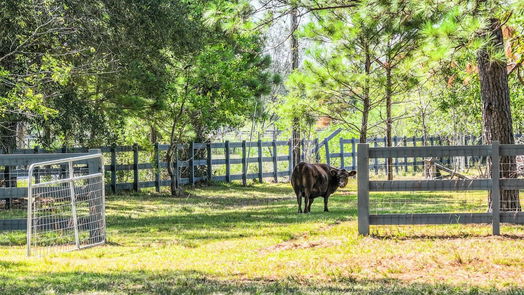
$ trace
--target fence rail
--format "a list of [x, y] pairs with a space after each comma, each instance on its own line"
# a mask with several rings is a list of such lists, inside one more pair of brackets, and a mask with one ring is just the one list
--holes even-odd
[[[293, 167], [293, 150], [292, 141], [280, 141], [255, 141], [176, 144], [178, 159], [173, 163], [178, 175], [172, 179], [167, 175], [166, 153], [170, 145], [156, 143], [151, 146], [140, 146], [136, 144], [127, 146], [104, 146], [98, 147], [105, 155], [106, 163], [105, 167], [107, 182], [107, 191], [115, 193], [124, 190], [138, 191], [144, 188], [153, 188], [157, 191], [166, 186], [170, 186], [172, 181], [176, 181], [177, 186], [204, 181], [230, 182], [240, 180], [244, 183], [250, 178], [261, 182], [268, 177], [277, 182], [284, 177], [288, 177]], [[463, 137], [461, 141], [464, 145], [459, 147], [448, 146], [453, 142], [447, 138], [436, 136], [426, 137], [396, 137], [392, 138], [394, 147], [374, 151], [373, 147], [385, 147], [387, 138], [370, 138], [366, 141], [371, 145], [370, 152], [372, 157], [376, 156], [369, 164], [369, 169], [377, 176], [386, 163], [379, 156], [392, 157], [396, 173], [419, 170], [424, 163], [423, 155], [428, 151], [434, 151], [435, 155], [444, 157], [442, 162], [449, 164], [453, 161], [452, 156], [463, 157], [463, 166], [468, 168], [474, 157], [478, 157], [489, 150], [481, 150], [470, 144], [479, 144], [479, 138], [472, 136]], [[353, 170], [357, 169], [357, 154], [356, 147], [360, 140], [357, 138], [333, 140], [341, 131], [337, 130], [323, 140], [302, 140], [300, 144], [302, 152], [301, 159], [312, 162], [324, 162], [333, 166]], [[20, 149], [15, 151], [16, 155], [0, 155], [5, 161], [0, 163], [4, 170], [0, 175], [0, 183], [8, 184], [11, 178], [19, 174], [15, 167], [29, 163], [35, 154], [42, 155], [43, 159], [57, 159], [61, 157], [60, 153], [87, 153], [89, 148], [65, 147], [49, 151], [36, 147], [32, 149]], [[18, 198], [23, 196], [24, 189], [11, 189], [9, 193], [0, 193], [0, 198]], [[501, 150], [508, 153], [512, 152], [513, 147], [501, 145]], [[446, 151], [439, 154], [439, 146], [447, 146]], [[395, 148], [401, 146], [407, 148], [400, 150]]]

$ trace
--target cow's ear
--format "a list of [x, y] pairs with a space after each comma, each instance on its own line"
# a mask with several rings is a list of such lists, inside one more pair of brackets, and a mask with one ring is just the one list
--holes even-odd
[[349, 176], [352, 176], [356, 175], [357, 172], [353, 170], [354, 171], [349, 172]]
[[336, 176], [338, 174], [338, 170], [336, 169], [330, 169], [330, 173], [332, 176]]

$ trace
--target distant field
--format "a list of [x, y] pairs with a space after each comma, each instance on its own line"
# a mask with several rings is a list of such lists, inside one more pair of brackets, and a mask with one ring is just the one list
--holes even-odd
[[[25, 258], [25, 234], [20, 232], [0, 233], [0, 294], [340, 294], [482, 294], [487, 293], [524, 294], [524, 226], [502, 226], [503, 237], [491, 237], [489, 226], [441, 226], [371, 227], [372, 237], [357, 236], [355, 181], [348, 188], [340, 191], [330, 200], [330, 213], [322, 212], [322, 202], [318, 199], [313, 205], [312, 214], [296, 214], [296, 202], [289, 184], [260, 184], [244, 187], [234, 184], [190, 189], [186, 197], [174, 198], [166, 195], [146, 194], [108, 196], [107, 217], [109, 243], [105, 246], [41, 258]], [[439, 209], [445, 212], [454, 211], [462, 202], [452, 202], [453, 195], [427, 194], [375, 194], [378, 199], [427, 199], [427, 205], [409, 204], [423, 213]], [[478, 205], [485, 201], [484, 194], [476, 192], [461, 199], [470, 200], [463, 206], [474, 211], [483, 210]], [[379, 210], [391, 210], [386, 205], [396, 204], [390, 201]]]

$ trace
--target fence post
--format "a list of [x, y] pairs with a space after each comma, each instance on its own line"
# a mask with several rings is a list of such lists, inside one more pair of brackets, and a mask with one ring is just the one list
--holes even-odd
[[211, 143], [207, 143], [206, 147], [207, 151], [207, 179], [209, 183], [212, 181], [212, 150]]
[[[469, 158], [468, 156], [464, 156], [464, 167], [469, 168]], [[469, 142], [469, 136], [466, 135], [464, 140], [464, 144], [467, 146]]]
[[325, 146], [326, 156], [325, 154], [326, 159], [326, 163], [328, 166], [332, 166], [330, 164], [330, 156], [329, 145], [329, 141], [325, 141]]
[[[398, 161], [398, 157], [395, 157], [394, 160], [395, 171], [397, 175], [399, 172]], [[399, 137], [395, 136], [393, 138], [393, 143], [394, 147], [397, 147], [398, 143], [398, 138]]]
[[[406, 155], [404, 158], [404, 169], [406, 174], [408, 171], [408, 161], [407, 163], [408, 159]], [[402, 140], [403, 140], [404, 147], [407, 147], [407, 138], [404, 136]]]
[[195, 167], [194, 163], [195, 151], [194, 153], [195, 147], [194, 142], [191, 142], [191, 143], [189, 147], [190, 151], [189, 149], [189, 181], [192, 186], [196, 185], [195, 184]]
[[133, 146], [133, 167], [134, 175], [133, 188], [135, 192], [138, 192], [139, 190], [139, 175], [138, 164], [139, 159], [138, 150], [139, 148], [137, 143], [134, 143]]
[[492, 206], [492, 227], [493, 235], [500, 235], [500, 199], [501, 195], [500, 191], [500, 153], [499, 146], [500, 146], [498, 141], [492, 141], [492, 152], [491, 156], [492, 160], [491, 174], [492, 180], [492, 188], [491, 192]]
[[[288, 143], [288, 153], [289, 155], [288, 160], [288, 164], [289, 176], [291, 177], [294, 166], [293, 167], [294, 162], [293, 153], [293, 141], [291, 138]], [[301, 154], [303, 153], [303, 150], [300, 151], [302, 151]]]
[[[40, 183], [40, 170], [39, 172], [40, 168], [38, 167], [37, 167], [34, 169], [35, 183]], [[35, 146], [34, 149], [34, 153], [36, 154], [40, 153], [40, 149], [39, 146]]]
[[341, 169], [343, 169], [345, 168], [344, 161], [345, 163], [344, 159], [345, 161], [344, 154], [344, 140], [342, 137], [339, 139], [340, 147], [340, 153], [341, 165], [340, 163]]
[[358, 228], [359, 234], [364, 235], [369, 235], [369, 145], [365, 143], [358, 143], [358, 171], [357, 169], [358, 176]]
[[[378, 175], [378, 158], [374, 158], [374, 167], [375, 175]], [[373, 140], [373, 145], [374, 147], [378, 147], [377, 137], [374, 137]]]
[[175, 181], [175, 188], [179, 189], [180, 185], [179, 164], [178, 153], [178, 144], [175, 143], [174, 152], [173, 151], [174, 161], [174, 179], [171, 181]]
[[[64, 164], [62, 164], [60, 165], [61, 173], [60, 178], [65, 178], [67, 177], [68, 165]], [[67, 153], [67, 147], [64, 145], [63, 145], [60, 150], [61, 150], [61, 153]], [[5, 182], [10, 185], [8, 186], [11, 186], [11, 178], [9, 174], [8, 173], [8, 177], [4, 179], [8, 180]], [[9, 204], [11, 203], [12, 199], [9, 199]], [[6, 202], [6, 206], [8, 205]]]
[[160, 192], [160, 164], [159, 145], [157, 141], [154, 145], [154, 149], [155, 169], [155, 188], [156, 192]]
[[230, 143], [227, 139], [225, 142], [225, 153], [226, 171], [226, 181], [227, 183], [231, 182], [230, 173]]
[[258, 174], [259, 182], [262, 183], [263, 181], [263, 163], [262, 158], [263, 156], [262, 141], [259, 139], [257, 143], [258, 153]]
[[[415, 156], [413, 159], [413, 174], [417, 173], [416, 172], [416, 169], [417, 159]], [[414, 136], [412, 140], [413, 140], [413, 145], [415, 148], [416, 144], [416, 137]]]
[[274, 178], [274, 182], [277, 183], [278, 183], [278, 165], [277, 150], [277, 146], [276, 141], [274, 141], [272, 142], [273, 150], [273, 164]]
[[242, 185], [245, 186], [247, 185], [247, 163], [246, 142], [244, 139], [242, 142]]
[[356, 139], [354, 138], [351, 139], [352, 149], [352, 154], [351, 152], [352, 160], [352, 170], [356, 170], [356, 157], [357, 153], [356, 150]]
[[320, 161], [320, 156], [319, 145], [318, 138], [316, 138], [314, 139], [315, 153], [315, 159], [316, 163], [319, 163]]
[[116, 193], [117, 191], [117, 187], [116, 170], [117, 172], [116, 165], [117, 165], [116, 160], [116, 144], [113, 143], [111, 147], [111, 189], [113, 193]]

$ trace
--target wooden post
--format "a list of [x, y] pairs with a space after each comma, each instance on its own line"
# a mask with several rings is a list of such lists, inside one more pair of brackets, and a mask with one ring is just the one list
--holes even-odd
[[139, 157], [138, 153], [139, 147], [137, 143], [133, 144], [133, 165], [134, 177], [133, 188], [135, 192], [138, 192], [139, 190], [139, 172], [138, 167]]
[[329, 145], [329, 141], [324, 141], [324, 143], [326, 155], [325, 154], [326, 159], [326, 163], [328, 166], [332, 166], [330, 164], [330, 156]]
[[[60, 178], [67, 178], [68, 165], [66, 164], [62, 164], [60, 165], [61, 173]], [[61, 153], [67, 153], [67, 148], [64, 144], [61, 148]], [[9, 180], [7, 183], [10, 183], [10, 177], [6, 179]], [[69, 185], [65, 184], [62, 184], [62, 185], [67, 187]]]
[[273, 140], [272, 144], [273, 148], [273, 163], [274, 181], [276, 183], [278, 183], [278, 165], [277, 146], [276, 141]]
[[179, 167], [178, 150], [178, 146], [176, 143], [173, 151], [174, 161], [174, 180], [171, 181], [175, 181], [175, 188], [180, 188], [180, 180]]
[[160, 192], [160, 156], [159, 145], [157, 141], [154, 145], [154, 150], [155, 170], [155, 189], [157, 193]]
[[352, 154], [351, 152], [352, 160], [352, 170], [356, 170], [357, 169], [356, 164], [356, 157], [357, 153], [356, 148], [356, 139], [354, 138], [351, 139], [352, 149]]
[[244, 139], [242, 142], [242, 185], [245, 186], [247, 185], [247, 168], [248, 164], [247, 161], [246, 142]]
[[[288, 162], [288, 168], [289, 176], [291, 177], [292, 172], [294, 167], [293, 166], [294, 161], [293, 154], [293, 141], [291, 138], [288, 143], [288, 155], [289, 153]], [[303, 150], [301, 150], [302, 152], [303, 154]]]
[[314, 139], [315, 153], [315, 159], [316, 163], [319, 163], [320, 162], [320, 158], [319, 145], [318, 138], [316, 138]]
[[[394, 160], [395, 169], [397, 176], [399, 172], [398, 161], [398, 157], [395, 157]], [[398, 144], [398, 138], [399, 137], [395, 136], [393, 138], [393, 143], [396, 148]]]
[[364, 143], [358, 143], [358, 171], [357, 169], [358, 176], [358, 228], [359, 234], [364, 235], [369, 235], [369, 148], [368, 144]]
[[[389, 158], [385, 158], [383, 159], [384, 163], [384, 171], [386, 175], [389, 175], [389, 172], [391, 168], [388, 164], [389, 164], [388, 159]], [[387, 140], [388, 140], [386, 136], [385, 135], [383, 139], [384, 145], [384, 147], [387, 147]]]
[[262, 141], [259, 139], [257, 143], [258, 153], [258, 178], [260, 183], [264, 182], [263, 181], [263, 162], [262, 160], [263, 156]]
[[[464, 156], [464, 166], [465, 168], [469, 168], [469, 158], [468, 156]], [[466, 146], [468, 145], [469, 141], [469, 136], [465, 136], [465, 138], [464, 142]]]
[[[406, 174], [408, 171], [408, 161], [407, 163], [408, 159], [406, 155], [404, 158], [404, 169]], [[404, 147], [407, 147], [407, 139], [404, 135], [403, 140]]]
[[345, 168], [344, 147], [344, 140], [342, 137], [339, 139], [340, 149], [340, 158], [341, 162], [340, 166], [342, 170], [343, 169]]
[[212, 150], [211, 143], [207, 143], [206, 147], [207, 153], [207, 179], [208, 183], [211, 183], [212, 181], [212, 172], [213, 174], [212, 165]]
[[[413, 174], [415, 174], [417, 169], [416, 170], [416, 166], [417, 162], [416, 164], [417, 159], [415, 156], [413, 159]], [[416, 146], [416, 139], [415, 135], [412, 139], [413, 141], [413, 146]]]
[[116, 168], [117, 164], [116, 159], [116, 145], [113, 143], [111, 147], [111, 187], [112, 193], [116, 193], [117, 191], [117, 180], [116, 173], [117, 169]]
[[230, 173], [230, 143], [227, 139], [225, 142], [225, 153], [226, 171], [226, 182], [231, 182]]
[[500, 145], [498, 141], [492, 141], [492, 152], [491, 156], [492, 162], [491, 170], [492, 184], [491, 196], [492, 200], [492, 227], [493, 235], [500, 235], [500, 199], [501, 195], [500, 191], [500, 152], [499, 147]]
[[[374, 167], [375, 175], [378, 175], [378, 158], [374, 158]], [[374, 137], [373, 140], [373, 145], [374, 147], [378, 147], [377, 137]]]
[[[11, 187], [12, 182], [11, 181], [11, 167], [9, 166], [5, 166], [4, 171], [4, 183], [5, 187]], [[6, 198], [5, 201], [5, 209], [10, 210], [12, 206], [12, 198]]]
[[189, 147], [189, 162], [188, 160], [189, 168], [189, 181], [192, 186], [196, 185], [195, 184], [195, 165], [194, 161], [195, 153], [195, 147], [194, 142], [191, 142], [191, 143]]
[[[35, 182], [36, 183], [40, 183], [40, 167], [36, 167], [34, 170]], [[40, 153], [40, 149], [39, 146], [35, 146], [34, 148], [34, 152], [35, 154], [39, 154]]]

